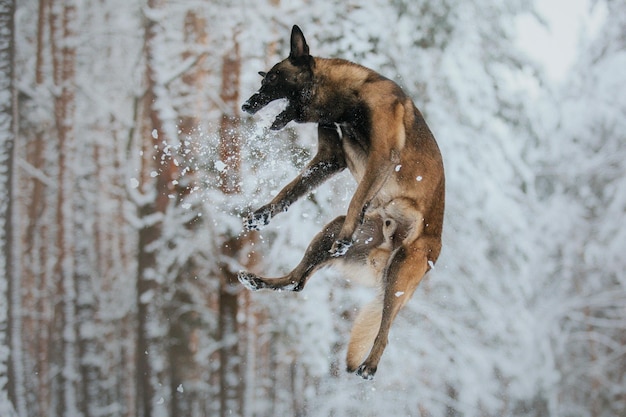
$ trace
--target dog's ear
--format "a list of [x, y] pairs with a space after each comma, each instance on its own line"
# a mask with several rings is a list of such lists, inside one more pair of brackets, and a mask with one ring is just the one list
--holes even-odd
[[292, 29], [291, 36], [291, 48], [289, 58], [296, 60], [305, 57], [309, 57], [309, 48], [307, 44], [303, 33], [300, 28], [295, 24]]

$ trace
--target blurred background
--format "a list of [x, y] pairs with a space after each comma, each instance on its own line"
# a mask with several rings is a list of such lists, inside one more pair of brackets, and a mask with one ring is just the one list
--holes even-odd
[[[0, 206], [2, 259], [0, 277], [0, 415], [13, 417], [188, 416], [618, 416], [626, 409], [626, 72], [626, 2], [614, 0], [541, 1], [381, 0], [360, 1], [316, 0], [207, 1], [185, 0], [0, 0]], [[236, 272], [246, 268], [272, 277], [295, 267], [312, 236], [334, 217], [344, 213], [355, 185], [348, 172], [341, 173], [272, 221], [262, 232], [243, 233], [242, 216], [265, 203], [302, 169], [316, 149], [316, 126], [291, 124], [281, 132], [267, 131], [282, 103], [270, 106], [253, 117], [241, 115], [240, 106], [261, 84], [258, 74], [288, 55], [291, 25], [302, 27], [313, 55], [345, 58], [366, 65], [399, 83], [421, 109], [442, 150], [447, 175], [447, 206], [442, 257], [395, 323], [375, 380], [370, 383], [344, 371], [346, 346], [355, 313], [374, 293], [349, 282], [332, 269], [317, 273], [303, 293], [248, 293], [236, 281]]]

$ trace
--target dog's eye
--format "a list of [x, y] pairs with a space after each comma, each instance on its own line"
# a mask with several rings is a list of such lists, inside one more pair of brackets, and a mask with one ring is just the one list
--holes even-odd
[[277, 77], [277, 73], [269, 73], [267, 76], [267, 80], [272, 83], [276, 81], [278, 76]]

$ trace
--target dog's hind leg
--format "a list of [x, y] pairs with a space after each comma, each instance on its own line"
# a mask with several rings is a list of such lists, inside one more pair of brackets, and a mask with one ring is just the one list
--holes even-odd
[[376, 298], [363, 307], [356, 318], [352, 329], [346, 357], [347, 369], [350, 373], [355, 372], [365, 359], [372, 347], [376, 336], [380, 327], [383, 307], [383, 294], [377, 294]]
[[377, 369], [378, 364], [387, 344], [390, 327], [401, 308], [409, 301], [418, 285], [431, 266], [430, 262], [436, 260], [440, 247], [440, 241], [429, 236], [422, 236], [417, 239], [404, 245], [397, 250], [389, 266], [385, 277], [382, 314], [379, 328], [368, 356], [357, 370], [357, 374], [366, 379], [372, 379]]
[[265, 278], [246, 271], [239, 272], [238, 277], [239, 281], [247, 288], [251, 290], [267, 289], [278, 290], [301, 291], [312, 274], [321, 267], [338, 259], [331, 257], [329, 251], [344, 222], [346, 216], [340, 216], [335, 219], [325, 226], [323, 230], [315, 236], [306, 251], [303, 258], [297, 266], [288, 274], [282, 277], [276, 278]]

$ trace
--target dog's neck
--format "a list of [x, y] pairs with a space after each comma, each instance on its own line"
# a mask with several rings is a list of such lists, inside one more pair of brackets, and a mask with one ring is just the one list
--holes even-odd
[[340, 85], [343, 89], [347, 85], [355, 88], [361, 85], [374, 74], [372, 70], [347, 60], [335, 58], [320, 58], [316, 57], [314, 60], [314, 66], [313, 70], [314, 78], [314, 82], [324, 85]]
[[[376, 73], [364, 67], [346, 60], [321, 58], [315, 57], [314, 61], [312, 82], [302, 89], [299, 99], [300, 108], [306, 110], [302, 117], [302, 121], [326, 124], [338, 123], [348, 107], [352, 107], [358, 99], [357, 91], [366, 82], [372, 78]], [[354, 91], [354, 96], [346, 96], [345, 91]], [[339, 96], [336, 92], [342, 92]]]

